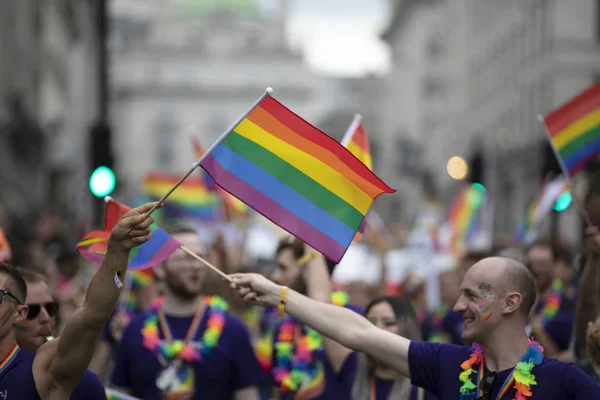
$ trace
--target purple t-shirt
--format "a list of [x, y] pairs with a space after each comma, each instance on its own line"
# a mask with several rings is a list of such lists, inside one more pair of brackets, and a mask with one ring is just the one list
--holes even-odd
[[[193, 383], [195, 395], [192, 399], [213, 400], [222, 400], [233, 399], [235, 391], [252, 386], [257, 386], [265, 377], [255, 356], [247, 329], [237, 317], [226, 313], [224, 327], [217, 345], [210, 354], [198, 362], [192, 363]], [[133, 319], [125, 330], [117, 353], [112, 378], [114, 386], [130, 388], [134, 396], [147, 400], [158, 400], [162, 397], [155, 383], [163, 369], [157, 357], [143, 345], [143, 338], [141, 332], [146, 315], [140, 315]], [[183, 340], [194, 317], [175, 317], [166, 315], [166, 319], [174, 339]], [[198, 332], [192, 340], [193, 345], [200, 346], [202, 336], [206, 328], [209, 313], [204, 313]], [[160, 332], [161, 340], [165, 336]]]
[[[471, 346], [463, 346], [429, 343], [423, 343], [411, 342], [409, 350], [409, 364], [412, 383], [422, 387], [438, 396], [440, 400], [456, 400], [460, 395], [461, 382], [458, 377], [462, 370], [459, 365], [469, 358], [472, 351]], [[532, 396], [528, 400], [560, 400], [564, 399], [577, 400], [600, 399], [600, 387], [574, 365], [557, 361], [553, 359], [544, 358], [543, 362], [532, 370], [537, 384], [532, 387]], [[498, 371], [492, 387], [492, 398], [495, 398], [504, 382], [512, 370]], [[513, 399], [516, 390], [510, 389], [507, 394], [506, 399]], [[477, 398], [474, 393], [473, 399]]]
[[[4, 372], [0, 376], [0, 399], [7, 400], [19, 399], [36, 400], [40, 399], [33, 376], [32, 367], [35, 353], [31, 351], [20, 349], [14, 360]], [[89, 371], [86, 371], [70, 397], [71, 400], [106, 400], [106, 395], [104, 387], [96, 375]]]
[[[560, 308], [555, 316], [551, 320], [543, 322], [544, 329], [548, 336], [553, 340], [559, 351], [564, 351], [569, 349], [571, 339], [572, 329], [574, 321], [574, 314], [576, 299], [568, 300], [563, 293], [561, 300]], [[540, 302], [536, 306], [535, 312], [537, 316], [542, 311], [545, 304], [544, 302]]]
[[[352, 397], [352, 389], [357, 371], [358, 353], [352, 352], [346, 359], [343, 364], [338, 375], [339, 382], [345, 394], [342, 398], [349, 399]], [[372, 400], [387, 400], [393, 388], [394, 380], [375, 378], [375, 393], [376, 399]], [[419, 388], [413, 384], [411, 391], [410, 400], [417, 400]], [[424, 390], [424, 400], [437, 400], [437, 397], [430, 392]]]

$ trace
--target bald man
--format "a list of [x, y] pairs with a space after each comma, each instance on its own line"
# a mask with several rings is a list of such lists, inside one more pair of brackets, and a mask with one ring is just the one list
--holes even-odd
[[460, 287], [461, 294], [453, 310], [462, 314], [464, 321], [463, 340], [472, 345], [468, 346], [412, 342], [405, 338], [379, 329], [362, 317], [351, 311], [309, 299], [291, 290], [279, 286], [257, 274], [232, 274], [232, 288], [237, 289], [244, 300], [258, 304], [285, 307], [286, 312], [298, 320], [351, 349], [365, 353], [393, 367], [402, 374], [410, 378], [414, 384], [432, 392], [442, 400], [493, 399], [527, 398], [531, 400], [544, 399], [600, 399], [600, 387], [573, 365], [546, 358], [535, 341], [530, 343], [525, 332], [528, 315], [536, 299], [536, 289], [532, 275], [522, 263], [508, 258], [494, 257], [481, 260], [468, 270]]

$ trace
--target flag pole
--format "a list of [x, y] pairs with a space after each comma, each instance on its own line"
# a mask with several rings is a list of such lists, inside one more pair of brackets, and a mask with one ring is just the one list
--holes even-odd
[[211, 269], [222, 277], [226, 280], [232, 283], [232, 279], [226, 274], [218, 268], [186, 247], [182, 245], [179, 248], [189, 255], [202, 263], [206, 266]]
[[574, 193], [574, 187], [572, 178], [563, 160], [557, 150], [553, 142], [544, 119], [544, 116], [540, 114], [537, 115], [538, 121], [542, 123], [544, 127], [544, 131], [556, 158], [563, 173], [567, 182], [570, 187], [571, 193], [572, 198], [576, 204], [588, 227], [594, 226], [590, 217], [586, 211], [582, 203]]
[[350, 140], [353, 133], [361, 122], [362, 118], [361, 114], [356, 113], [352, 122], [345, 133], [340, 143], [345, 147], [347, 147], [347, 145]]
[[235, 128], [239, 124], [259, 105], [262, 100], [273, 92], [272, 87], [267, 87], [264, 92], [254, 103], [249, 109], [245, 112], [221, 134], [217, 139], [198, 160], [194, 163], [190, 169], [151, 209], [147, 214], [149, 216], [183, 183], [208, 156], [212, 150], [218, 146]]

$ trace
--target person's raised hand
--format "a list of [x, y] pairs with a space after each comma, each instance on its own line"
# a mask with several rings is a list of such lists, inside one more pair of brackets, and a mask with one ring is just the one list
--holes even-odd
[[255, 273], [236, 273], [229, 276], [232, 280], [230, 285], [232, 289], [235, 289], [243, 300], [247, 302], [263, 306], [272, 305], [277, 305], [279, 302], [280, 291], [281, 287], [263, 276]]
[[112, 247], [117, 247], [124, 250], [129, 250], [146, 242], [151, 238], [151, 226], [154, 221], [153, 216], [147, 216], [146, 213], [151, 210], [155, 203], [153, 202], [132, 209], [123, 215], [118, 222], [113, 228], [110, 236], [109, 243]]

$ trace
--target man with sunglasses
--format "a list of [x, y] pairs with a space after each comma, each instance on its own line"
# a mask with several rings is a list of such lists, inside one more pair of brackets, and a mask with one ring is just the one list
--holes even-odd
[[257, 274], [233, 274], [231, 286], [247, 301], [262, 305], [277, 305], [293, 317], [348, 348], [365, 353], [412, 379], [413, 384], [429, 390], [441, 400], [473, 400], [477, 399], [498, 400], [516, 399], [541, 400], [564, 399], [579, 400], [600, 399], [600, 387], [575, 366], [545, 357], [535, 341], [530, 342], [525, 331], [529, 313], [534, 304], [536, 296], [535, 282], [530, 271], [519, 261], [501, 257], [490, 257], [479, 261], [466, 272], [460, 288], [462, 292], [453, 310], [462, 314], [465, 322], [462, 338], [469, 346], [414, 342], [376, 327], [363, 317], [344, 308], [309, 299], [292, 290], [278, 285]]
[[111, 232], [104, 261], [89, 285], [84, 305], [73, 314], [67, 322], [60, 337], [43, 344], [34, 352], [22, 349], [17, 344], [15, 326], [22, 324], [28, 315], [27, 297], [27, 285], [15, 267], [0, 262], [0, 399], [5, 400], [63, 400], [69, 398], [84, 374], [92, 357], [96, 342], [119, 299], [122, 286], [117, 278], [125, 272], [127, 268], [131, 249], [144, 243], [151, 238], [153, 218], [145, 214], [156, 204], [150, 203], [131, 210], [122, 216]]
[[[55, 325], [55, 319], [58, 312], [59, 306], [52, 296], [46, 280], [41, 274], [18, 267], [17, 269], [25, 281], [27, 288], [26, 304], [28, 307], [28, 312], [25, 320], [15, 326], [17, 343], [21, 348], [34, 351], [51, 339]], [[105, 388], [96, 375], [87, 370], [82, 377], [79, 383], [71, 395], [70, 400], [106, 400], [106, 395]]]

